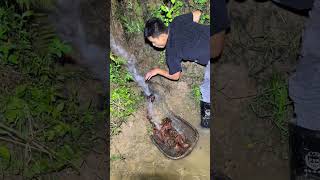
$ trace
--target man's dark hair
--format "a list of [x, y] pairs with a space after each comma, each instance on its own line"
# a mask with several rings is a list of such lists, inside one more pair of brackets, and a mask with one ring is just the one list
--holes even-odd
[[147, 38], [151, 36], [155, 38], [156, 37], [163, 33], [167, 33], [167, 29], [168, 29], [164, 23], [158, 18], [151, 18], [146, 22], [144, 32], [144, 37]]

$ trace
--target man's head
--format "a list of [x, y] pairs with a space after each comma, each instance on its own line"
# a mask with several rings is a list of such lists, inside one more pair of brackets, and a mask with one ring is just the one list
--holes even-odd
[[146, 23], [144, 31], [144, 37], [153, 44], [152, 45], [158, 48], [165, 48], [167, 42], [168, 36], [168, 29], [165, 25], [160, 19], [156, 18], [150, 18]]

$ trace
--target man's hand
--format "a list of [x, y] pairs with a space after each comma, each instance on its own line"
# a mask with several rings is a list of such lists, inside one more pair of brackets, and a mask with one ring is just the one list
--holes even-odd
[[202, 14], [201, 11], [197, 10], [192, 12], [193, 16], [193, 21], [197, 23], [199, 22], [201, 14]]
[[179, 80], [180, 76], [181, 78], [181, 73], [180, 71], [175, 73], [175, 74], [170, 75], [168, 71], [160, 69], [161, 68], [155, 68], [151, 70], [147, 73], [146, 72], [145, 79], [146, 80], [150, 80], [153, 76], [160, 75], [167, 78], [171, 80]]
[[150, 70], [147, 74], [146, 72], [145, 79], [145, 80], [149, 80], [154, 76], [158, 75], [160, 69], [158, 68], [157, 68]]

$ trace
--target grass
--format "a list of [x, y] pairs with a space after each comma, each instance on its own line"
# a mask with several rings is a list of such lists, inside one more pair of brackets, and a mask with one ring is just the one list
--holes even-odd
[[117, 11], [117, 16], [124, 28], [125, 33], [130, 36], [131, 35], [137, 34], [142, 32], [144, 28], [144, 24], [143, 13], [141, 5], [139, 2], [140, 1], [129, 1], [125, 2], [125, 1], [120, 3], [119, 11]]
[[110, 100], [110, 108], [111, 120], [110, 124], [111, 136], [118, 135], [121, 131], [121, 127], [122, 123], [125, 123], [127, 118], [131, 115], [137, 110], [138, 106], [142, 99], [142, 97], [133, 90], [133, 83], [132, 85], [133, 80], [132, 76], [128, 73], [125, 67], [126, 60], [120, 57], [115, 56], [111, 52], [110, 57], [111, 61], [110, 68], [111, 95]]
[[286, 138], [288, 135], [288, 121], [289, 115], [288, 117], [289, 111], [288, 106], [290, 103], [288, 96], [288, 87], [287, 83], [281, 75], [277, 73], [273, 73], [270, 79], [265, 83], [265, 87], [262, 90], [259, 96], [256, 97], [251, 105], [251, 109], [255, 112], [258, 117], [270, 119], [273, 123], [279, 130], [281, 134], [282, 138]]
[[123, 16], [121, 17], [125, 30], [125, 32], [129, 34], [133, 34], [142, 32], [144, 28], [144, 23], [142, 19], [140, 18], [137, 19], [133, 19], [127, 16]]
[[124, 160], [125, 158], [123, 155], [119, 154], [115, 155], [111, 155], [110, 160], [111, 162], [120, 160]]
[[196, 102], [199, 102], [200, 101], [202, 96], [201, 95], [200, 86], [198, 85], [192, 85], [192, 95]]

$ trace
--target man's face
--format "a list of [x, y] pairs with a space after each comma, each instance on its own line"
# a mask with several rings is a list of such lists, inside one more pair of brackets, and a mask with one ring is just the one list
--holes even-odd
[[165, 33], [161, 34], [157, 37], [155, 37], [149, 36], [148, 39], [152, 44], [154, 46], [158, 48], [165, 48], [167, 41], [167, 34], [163, 34]]

